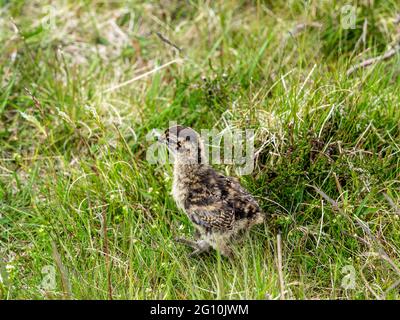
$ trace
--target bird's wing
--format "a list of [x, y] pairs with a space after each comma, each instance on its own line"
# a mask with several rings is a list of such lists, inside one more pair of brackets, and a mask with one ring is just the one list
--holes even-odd
[[199, 180], [194, 182], [190, 185], [188, 195], [185, 201], [185, 208], [188, 215], [195, 224], [208, 228], [224, 230], [229, 230], [233, 227], [235, 220], [248, 218], [259, 212], [258, 204], [250, 194], [233, 178], [227, 177], [210, 169], [199, 174]]
[[237, 220], [245, 218], [250, 218], [257, 214], [261, 211], [257, 202], [251, 194], [245, 189], [241, 186], [238, 180], [232, 177], [227, 177], [220, 174], [218, 172], [220, 184], [223, 185], [219, 189], [223, 191], [220, 194], [227, 206], [233, 208], [234, 213]]
[[221, 208], [224, 206], [214, 206], [210, 205], [205, 207], [195, 207], [191, 208], [189, 216], [194, 223], [203, 227], [213, 229], [217, 229], [223, 231], [232, 230], [235, 218], [233, 211], [225, 210], [228, 208]]

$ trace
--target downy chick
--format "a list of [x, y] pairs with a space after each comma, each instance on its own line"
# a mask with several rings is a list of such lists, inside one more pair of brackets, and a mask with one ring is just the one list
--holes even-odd
[[161, 139], [168, 147], [174, 158], [173, 181], [172, 194], [177, 206], [185, 212], [196, 228], [198, 236], [196, 241], [181, 238], [175, 239], [195, 249], [191, 255], [207, 251], [211, 247], [217, 250], [224, 256], [231, 257], [232, 253], [230, 243], [232, 239], [239, 231], [248, 229], [264, 221], [264, 216], [256, 200], [233, 178], [227, 177], [216, 171], [206, 163], [204, 144], [198, 133], [189, 127], [173, 126], [165, 131]]

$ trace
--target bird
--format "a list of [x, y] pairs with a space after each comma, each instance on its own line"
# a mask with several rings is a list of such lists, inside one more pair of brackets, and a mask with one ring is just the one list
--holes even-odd
[[236, 178], [223, 175], [208, 164], [205, 154], [204, 142], [196, 131], [189, 127], [174, 125], [167, 129], [161, 136], [159, 140], [166, 145], [172, 155], [173, 163], [172, 195], [178, 207], [185, 212], [195, 228], [195, 240], [183, 238], [174, 238], [178, 242], [187, 245], [194, 249], [190, 256], [196, 256], [201, 253], [209, 251], [211, 247], [218, 251], [221, 255], [229, 258], [233, 258], [232, 241], [243, 231], [249, 230], [253, 226], [264, 222], [264, 214], [254, 197], [244, 188], [240, 184]]

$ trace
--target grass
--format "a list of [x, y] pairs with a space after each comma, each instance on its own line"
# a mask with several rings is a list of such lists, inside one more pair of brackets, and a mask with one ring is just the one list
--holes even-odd
[[[282, 271], [286, 299], [399, 299], [400, 255], [399, 187], [400, 115], [400, 55], [347, 75], [345, 71], [359, 62], [382, 54], [400, 39], [399, 27], [394, 20], [400, 9], [397, 1], [353, 1], [356, 8], [355, 29], [343, 29], [341, 23], [341, 9], [348, 1], [219, 1], [211, 2], [177, 1], [140, 3], [124, 1], [56, 1], [50, 7], [36, 1], [4, 1], [0, 2], [0, 293], [1, 299], [278, 299], [281, 295], [277, 257], [277, 233], [282, 233]], [[235, 248], [237, 259], [231, 262], [214, 253], [197, 259], [188, 258], [189, 250], [173, 242], [174, 236], [191, 236], [193, 228], [184, 214], [178, 210], [170, 194], [172, 175], [171, 167], [148, 163], [146, 153], [153, 142], [146, 137], [153, 128], [165, 129], [171, 121], [201, 129], [254, 128], [257, 155], [253, 174], [239, 177], [242, 184], [256, 196], [268, 217], [266, 224], [257, 227]], [[218, 169], [230, 175], [236, 175], [232, 165], [217, 165]], [[119, 87], [136, 76], [140, 79]], [[166, 68], [154, 69], [175, 60]], [[297, 27], [301, 23], [309, 24], [304, 29]]]

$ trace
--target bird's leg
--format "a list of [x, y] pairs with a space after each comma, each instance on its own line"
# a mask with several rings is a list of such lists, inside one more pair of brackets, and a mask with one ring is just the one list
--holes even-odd
[[194, 251], [188, 256], [192, 257], [202, 253], [208, 251], [208, 250], [210, 246], [205, 240], [200, 240], [196, 241], [190, 240], [183, 238], [176, 238], [175, 241], [182, 243], [194, 249]]
[[183, 238], [177, 237], [179, 238], [175, 238], [175, 241], [186, 245], [194, 249], [198, 249], [198, 245], [196, 241], [191, 240]]
[[192, 257], [202, 253], [208, 251], [210, 247], [210, 244], [204, 240], [198, 240], [197, 243], [198, 248], [193, 251], [189, 256]]

